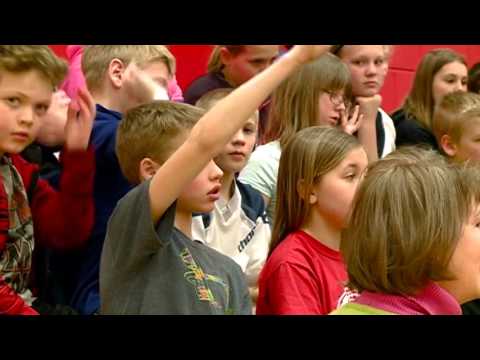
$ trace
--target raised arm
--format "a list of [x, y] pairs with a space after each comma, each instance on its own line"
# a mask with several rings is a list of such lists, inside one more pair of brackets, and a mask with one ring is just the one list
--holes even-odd
[[178, 197], [181, 192], [223, 148], [237, 131], [241, 128], [251, 115], [265, 100], [278, 85], [300, 66], [317, 58], [328, 51], [330, 47], [326, 45], [299, 45], [294, 48], [277, 62], [255, 77], [238, 88], [227, 97], [216, 104], [208, 113], [203, 116], [192, 130], [187, 140], [164, 164], [156, 173], [152, 180], [150, 187], [150, 201], [153, 221], [157, 222], [166, 210]]

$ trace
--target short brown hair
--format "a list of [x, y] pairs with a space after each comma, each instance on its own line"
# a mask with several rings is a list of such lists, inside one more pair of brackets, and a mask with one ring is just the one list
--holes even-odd
[[199, 107], [205, 110], [209, 110], [211, 108], [219, 101], [231, 94], [234, 90], [233, 88], [220, 88], [208, 92], [203, 95], [196, 103], [195, 106]]
[[[236, 89], [232, 88], [220, 88], [208, 92], [203, 95], [195, 104], [195, 106], [203, 109], [207, 111], [211, 109], [217, 103], [232, 93]], [[259, 114], [258, 110], [255, 110], [251, 117], [255, 116], [256, 120], [259, 121]]]
[[468, 89], [470, 92], [479, 93], [480, 91], [480, 63], [476, 63], [469, 69], [468, 76]]
[[444, 158], [432, 150], [426, 150], [416, 147], [405, 147], [371, 165], [354, 199], [353, 209], [348, 226], [342, 233], [341, 249], [347, 268], [350, 287], [360, 292], [365, 290], [378, 293], [413, 295], [430, 281], [439, 281], [452, 279], [448, 266], [474, 204], [480, 198], [478, 169], [470, 167], [448, 164]]
[[114, 59], [119, 59], [127, 66], [132, 62], [136, 63], [141, 67], [153, 62], [160, 61], [166, 65], [170, 76], [174, 76], [176, 69], [176, 62], [174, 57], [168, 49], [168, 48], [162, 45], [90, 45], [85, 47], [82, 59], [82, 70], [84, 74], [87, 86], [91, 90], [95, 90], [101, 88], [105, 75], [110, 63]]
[[129, 110], [121, 122], [117, 132], [116, 143], [116, 152], [122, 172], [129, 182], [133, 184], [137, 184], [141, 182], [139, 175], [139, 169], [140, 163], [143, 159], [148, 157], [155, 161], [161, 165], [167, 160], [172, 151], [177, 150], [172, 148], [172, 139], [185, 130], [190, 130], [200, 118], [204, 115], [204, 111], [191, 105], [171, 102], [167, 101], [155, 101]]
[[16, 73], [24, 72], [32, 70], [36, 70], [51, 84], [52, 88], [58, 87], [63, 80], [67, 73], [68, 67], [65, 61], [56, 56], [48, 46], [44, 45], [0, 45], [0, 71], [6, 71]]
[[469, 124], [474, 120], [480, 119], [480, 94], [458, 91], [445, 95], [440, 104], [436, 106], [433, 119], [433, 132], [439, 144], [441, 144], [441, 138], [445, 135], [449, 135], [454, 142], [458, 142]]

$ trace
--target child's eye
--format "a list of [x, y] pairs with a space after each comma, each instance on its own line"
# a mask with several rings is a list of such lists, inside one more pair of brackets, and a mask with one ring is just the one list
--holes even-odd
[[7, 98], [6, 101], [9, 105], [16, 107], [16, 106], [20, 105], [20, 99], [17, 97], [9, 97], [11, 98]]
[[47, 105], [43, 105], [37, 105], [35, 108], [35, 113], [40, 116], [44, 115], [48, 110], [49, 107]]
[[246, 128], [248, 129], [244, 129], [244, 133], [249, 134], [251, 134], [255, 132], [253, 131], [255, 130], [251, 129]]

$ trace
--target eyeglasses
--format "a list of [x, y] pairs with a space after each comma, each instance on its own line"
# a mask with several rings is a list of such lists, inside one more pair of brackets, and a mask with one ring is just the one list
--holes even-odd
[[329, 91], [325, 91], [325, 93], [329, 95], [330, 100], [334, 106], [339, 106], [343, 103], [348, 110], [349, 106], [350, 108], [351, 102], [348, 98], [343, 95]]

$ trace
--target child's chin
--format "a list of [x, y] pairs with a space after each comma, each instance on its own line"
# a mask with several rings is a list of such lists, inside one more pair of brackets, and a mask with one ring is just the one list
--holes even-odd
[[212, 202], [210, 203], [203, 204], [200, 206], [198, 206], [197, 210], [194, 212], [199, 213], [208, 213], [213, 211], [214, 209], [214, 202]]

